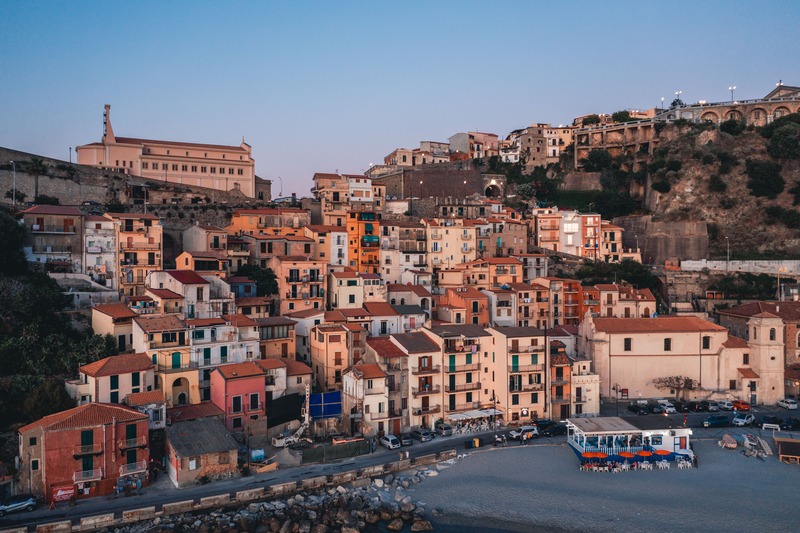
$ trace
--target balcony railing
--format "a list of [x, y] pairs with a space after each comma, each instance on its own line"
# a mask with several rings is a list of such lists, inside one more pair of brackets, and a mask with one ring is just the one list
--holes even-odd
[[472, 238], [470, 234], [463, 234], [462, 232], [461, 237], [461, 239], [464, 240], [471, 240], [471, 238]]
[[68, 254], [72, 252], [72, 246], [61, 246], [41, 245], [38, 246], [33, 246], [32, 251], [33, 253], [40, 254], [50, 253], [53, 254]]
[[557, 377], [559, 376], [555, 377], [551, 380], [551, 385], [563, 385], [569, 383], [568, 379], [564, 377]]
[[446, 372], [451, 373], [457, 372], [461, 372], [480, 371], [480, 363], [472, 363], [474, 364], [454, 365], [449, 365], [445, 367]]
[[375, 387], [371, 388], [365, 388], [364, 390], [364, 394], [367, 395], [372, 395], [385, 394], [386, 392], [386, 388], [384, 387]]
[[392, 411], [387, 411], [375, 413], [368, 413], [367, 416], [370, 421], [376, 421], [389, 419], [394, 418], [398, 418], [402, 416], [402, 412], [398, 410]]
[[102, 469], [99, 468], [97, 469], [81, 471], [75, 471], [73, 474], [73, 481], [76, 483], [94, 481], [102, 479]]
[[510, 353], [525, 353], [544, 352], [544, 345], [530, 345], [528, 346], [517, 346], [516, 349], [513, 345], [509, 350]]
[[237, 410], [232, 406], [228, 406], [227, 411], [228, 414], [243, 414], [249, 412], [257, 412], [263, 410], [263, 403], [259, 402], [255, 408], [248, 403], [247, 405], [243, 405]]
[[422, 388], [414, 387], [412, 389], [412, 393], [414, 397], [422, 396], [432, 394], [437, 394], [441, 391], [439, 385], [434, 385], [436, 386], [431, 386]]
[[477, 390], [481, 388], [481, 382], [473, 382], [469, 383], [458, 384], [454, 386], [447, 385], [445, 388], [445, 392], [451, 393], [454, 392], [461, 392], [466, 391]]
[[103, 448], [101, 444], [92, 444], [88, 445], [73, 446], [72, 452], [73, 456], [94, 455], [102, 454]]
[[471, 402], [469, 403], [455, 404], [446, 408], [446, 412], [454, 412], [470, 410], [475, 409], [479, 406], [479, 402]]
[[[472, 344], [453, 344], [445, 343], [444, 349], [446, 353], [459, 353], [472, 351]], [[480, 350], [480, 344], [474, 344], [476, 352]]]
[[139, 243], [134, 243], [120, 242], [120, 251], [122, 252], [130, 250], [160, 250], [160, 243], [145, 243], [137, 242]]
[[173, 367], [173, 365], [167, 364], [158, 364], [157, 369], [158, 372], [170, 373], [181, 372], [188, 370], [197, 369], [199, 365], [195, 362], [185, 362], [180, 365], [180, 367]]
[[51, 225], [45, 225], [33, 224], [31, 227], [31, 233], [62, 233], [75, 234], [75, 226]]
[[523, 384], [520, 389], [520, 390], [524, 392], [537, 391], [542, 391], [543, 389], [543, 383], [526, 383], [528, 384]]
[[566, 395], [556, 396], [552, 396], [551, 399], [551, 403], [569, 403], [570, 401], [570, 396], [571, 395], [567, 394]]
[[144, 459], [133, 463], [124, 464], [119, 467], [120, 476], [122, 476], [145, 472], [147, 469], [147, 463]]
[[416, 375], [433, 374], [438, 374], [440, 371], [440, 365], [429, 365], [431, 366], [417, 367], [412, 367], [412, 374]]
[[426, 407], [418, 407], [412, 409], [412, 414], [416, 416], [421, 416], [421, 415], [438, 413], [441, 409], [439, 405], [430, 405]]
[[508, 371], [512, 373], [531, 372], [540, 372], [544, 370], [544, 364], [531, 364], [527, 365], [508, 365]]
[[586, 396], [575, 396], [574, 399], [575, 403], [584, 403], [588, 401]]
[[148, 443], [147, 436], [143, 435], [130, 439], [118, 440], [118, 445], [121, 450], [131, 449], [135, 448], [146, 447]]

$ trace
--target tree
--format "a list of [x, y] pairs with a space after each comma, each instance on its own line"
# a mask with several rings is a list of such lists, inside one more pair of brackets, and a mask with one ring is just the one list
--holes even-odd
[[17, 189], [12, 189], [8, 190], [5, 194], [5, 198], [12, 199], [16, 199], [16, 201], [20, 203], [24, 203], [27, 195], [23, 192]]
[[676, 98], [671, 102], [670, 107], [671, 108], [681, 107], [685, 105], [683, 101], [679, 98]]
[[800, 124], [794, 123], [789, 123], [775, 130], [767, 145], [767, 151], [772, 157], [781, 158], [800, 158]]
[[35, 198], [39, 196], [39, 179], [40, 175], [46, 175], [48, 171], [47, 167], [44, 163], [42, 159], [37, 157], [32, 157], [28, 163], [26, 169], [28, 174], [33, 175], [35, 180], [34, 185], [34, 196]]
[[536, 191], [533, 185], [529, 183], [525, 183], [527, 184], [522, 184], [516, 187], [515, 191], [517, 195], [521, 198], [525, 199], [529, 199], [535, 196]]
[[720, 131], [729, 134], [733, 136], [737, 136], [744, 132], [746, 127], [746, 122], [742, 120], [733, 119], [729, 119], [729, 120], [722, 122], [719, 126]]
[[599, 149], [594, 149], [589, 152], [587, 158], [580, 160], [584, 168], [587, 172], [598, 172], [611, 167], [612, 161], [612, 157], [607, 150]]
[[766, 197], [770, 199], [776, 199], [778, 194], [782, 193], [785, 187], [785, 181], [781, 174], [781, 165], [770, 161], [752, 160], [748, 159], [746, 162], [746, 172], [749, 179], [747, 185], [753, 196], [760, 197]]
[[237, 276], [246, 276], [256, 282], [257, 296], [264, 296], [278, 294], [278, 288], [277, 279], [273, 271], [269, 268], [262, 269], [256, 265], [244, 265], [238, 269]]
[[4, 211], [0, 211], [0, 240], [3, 244], [3, 252], [0, 256], [0, 276], [12, 276], [21, 274], [27, 271], [27, 261], [23, 249], [23, 244], [25, 239], [26, 233], [24, 226], [19, 225], [16, 220]]
[[600, 117], [596, 114], [592, 114], [584, 117], [581, 122], [582, 126], [592, 125], [595, 124], [599, 124], [600, 122]]
[[43, 195], [37, 195], [34, 199], [34, 203], [41, 205], [60, 205], [60, 201], [59, 198], [42, 194]]
[[684, 390], [693, 390], [699, 388], [699, 382], [691, 378], [684, 376], [668, 376], [670, 377], [654, 378], [651, 382], [658, 390], [669, 390], [674, 391], [674, 399], [678, 401]]
[[38, 385], [34, 387], [24, 402], [24, 411], [31, 421], [40, 419], [45, 416], [75, 407], [75, 401], [68, 394], [64, 386], [64, 382], [56, 378], [48, 378]]
[[629, 111], [625, 110], [621, 110], [623, 111], [618, 111], [612, 114], [612, 120], [617, 123], [622, 123], [631, 121], [632, 119]]

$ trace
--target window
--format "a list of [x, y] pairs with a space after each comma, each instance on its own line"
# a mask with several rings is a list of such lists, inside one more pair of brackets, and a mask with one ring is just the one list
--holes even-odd
[[207, 171], [207, 167], [205, 166], [201, 166], [201, 173], [206, 173]]
[[242, 412], [242, 397], [240, 396], [233, 396], [232, 401], [231, 412], [235, 413], [239, 413]]
[[348, 299], [350, 304], [354, 304], [355, 302], [355, 295], [349, 295]]
[[517, 394], [512, 394], [511, 397], [512, 402], [511, 400], [512, 405], [519, 405], [519, 395]]
[[131, 376], [131, 383], [132, 387], [139, 387], [141, 383], [140, 382], [140, 378], [141, 376], [139, 372], [133, 372]]
[[162, 417], [162, 413], [160, 409], [156, 408], [158, 409], [154, 409], [151, 413], [151, 417], [153, 422], [157, 422], [161, 421]]
[[710, 336], [703, 336], [702, 339], [702, 348], [705, 349], [710, 349]]
[[197, 167], [196, 165], [192, 165], [191, 168], [191, 172], [192, 172], [196, 173], [197, 171]]
[[188, 168], [188, 166], [186, 165], [182, 165], [181, 167], [181, 171], [186, 172], [187, 172]]
[[142, 164], [142, 168], [144, 169], [148, 169], [148, 162], [143, 162]]
[[776, 332], [775, 328], [770, 328], [769, 336], [769, 340], [772, 341], [776, 340]]
[[258, 410], [260, 407], [260, 399], [259, 394], [251, 394], [250, 397], [250, 410]]
[[225, 363], [227, 362], [228, 350], [227, 346], [224, 346], [220, 347], [220, 356], [221, 362]]
[[243, 428], [242, 427], [242, 419], [241, 417], [237, 417], [232, 419], [232, 428], [237, 429]]
[[229, 464], [230, 460], [229, 454], [225, 452], [221, 453], [219, 453], [218, 458], [218, 464]]
[[664, 351], [671, 351], [672, 345], [671, 340], [673, 339], [669, 338], [665, 338], [664, 341]]
[[729, 381], [729, 389], [732, 390], [736, 390], [736, 380], [734, 379]]
[[215, 167], [210, 167], [210, 173], [212, 174], [216, 174], [216, 172], [217, 168]]
[[115, 391], [110, 393], [110, 403], [119, 403], [119, 392]]
[[31, 469], [32, 471], [36, 471], [39, 470], [39, 460], [37, 459], [33, 459], [31, 462]]
[[30, 437], [29, 440], [29, 446], [35, 446], [37, 443], [37, 438], [35, 437]]
[[117, 375], [114, 375], [110, 376], [110, 389], [113, 390], [118, 390], [119, 388], [119, 376]]
[[748, 353], [744, 353], [743, 356], [743, 364], [745, 365], [749, 365], [749, 355]]
[[624, 338], [624, 351], [631, 351], [632, 349], [632, 339], [630, 338]]
[[538, 393], [532, 393], [531, 396], [531, 403], [533, 404], [537, 404], [538, 402]]

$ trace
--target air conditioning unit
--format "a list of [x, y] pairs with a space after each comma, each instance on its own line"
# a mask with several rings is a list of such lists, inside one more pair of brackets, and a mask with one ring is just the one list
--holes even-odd
[[306, 300], [305, 303], [305, 305], [310, 305], [311, 302], [308, 300]]
[[39, 231], [41, 226], [37, 224], [33, 224], [35, 225], [32, 225], [32, 230], [35, 231]]

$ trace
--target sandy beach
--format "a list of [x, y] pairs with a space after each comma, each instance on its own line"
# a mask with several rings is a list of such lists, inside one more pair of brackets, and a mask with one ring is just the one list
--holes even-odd
[[440, 509], [444, 514], [434, 518], [435, 523], [444, 525], [447, 530], [457, 531], [457, 526], [469, 527], [469, 531], [620, 531], [657, 532], [686, 530], [693, 531], [793, 531], [797, 529], [796, 495], [800, 480], [800, 467], [782, 464], [774, 456], [763, 461], [743, 456], [737, 451], [719, 449], [715, 441], [707, 440], [693, 443], [700, 462], [699, 469], [679, 470], [674, 466], [668, 471], [642, 471], [613, 474], [579, 471], [577, 457], [565, 444], [488, 449], [472, 453], [415, 487], [413, 498], [426, 504], [427, 509]]

